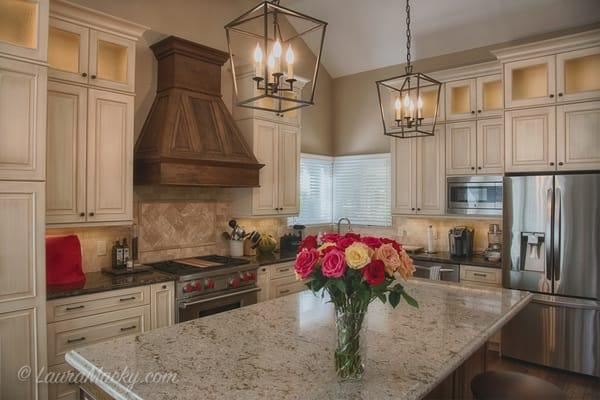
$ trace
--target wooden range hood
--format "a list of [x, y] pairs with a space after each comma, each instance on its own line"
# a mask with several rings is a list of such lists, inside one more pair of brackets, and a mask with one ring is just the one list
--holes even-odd
[[157, 94], [135, 147], [134, 184], [152, 184], [190, 186], [249, 187], [259, 186], [259, 170], [265, 165], [259, 164], [221, 98], [221, 68], [228, 58], [227, 53], [176, 37], [171, 36], [151, 46], [158, 61], [158, 77]]

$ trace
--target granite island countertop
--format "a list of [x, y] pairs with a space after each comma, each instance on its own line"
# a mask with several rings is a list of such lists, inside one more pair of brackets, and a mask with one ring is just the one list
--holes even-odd
[[415, 261], [428, 261], [445, 263], [456, 264], [461, 264], [472, 265], [491, 268], [496, 268], [498, 269], [502, 268], [502, 261], [491, 261], [487, 260], [480, 254], [475, 254], [465, 257], [459, 257], [453, 256], [448, 252], [443, 252], [429, 253], [422, 252], [418, 253], [409, 253], [409, 256]]
[[[388, 305], [375, 302], [369, 307], [367, 327], [366, 370], [362, 382], [338, 383], [334, 370], [333, 353], [335, 342], [335, 328], [332, 305], [307, 291], [134, 336], [124, 337], [69, 351], [66, 355], [66, 361], [80, 372], [102, 377], [99, 386], [117, 399], [307, 399], [418, 399], [425, 395], [457, 368], [530, 301], [532, 295], [526, 292], [496, 288], [470, 288], [418, 279], [414, 279], [405, 285], [408, 292], [420, 302], [420, 309], [414, 309], [403, 303], [395, 310]], [[150, 372], [177, 373], [177, 383], [137, 383], [131, 386], [118, 378], [123, 370], [142, 376]]]

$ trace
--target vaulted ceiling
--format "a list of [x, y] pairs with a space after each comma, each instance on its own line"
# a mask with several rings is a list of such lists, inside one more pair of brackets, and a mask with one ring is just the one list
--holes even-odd
[[[411, 0], [411, 11], [413, 39], [412, 51], [413, 59], [431, 57], [490, 45], [594, 23], [600, 21], [600, 0]], [[405, 0], [282, 0], [281, 5], [300, 11], [328, 22], [327, 35], [322, 63], [334, 78], [406, 62], [405, 22]], [[316, 44], [307, 39], [309, 45], [316, 51]]]

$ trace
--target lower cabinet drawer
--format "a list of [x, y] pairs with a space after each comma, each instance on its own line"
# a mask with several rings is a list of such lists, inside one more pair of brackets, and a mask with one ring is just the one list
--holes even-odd
[[91, 315], [113, 311], [144, 305], [150, 304], [150, 286], [140, 286], [125, 289], [109, 291], [105, 292], [53, 300], [47, 302], [47, 322], [59, 321]]
[[465, 281], [481, 283], [489, 285], [500, 286], [502, 281], [501, 270], [499, 269], [480, 267], [476, 266], [464, 265], [460, 264], [460, 280]]
[[295, 276], [291, 276], [293, 277], [285, 278], [275, 279], [270, 282], [270, 286], [269, 291], [271, 298], [276, 298], [299, 292], [308, 289], [303, 281], [296, 280]]
[[64, 363], [64, 356], [67, 351], [79, 347], [85, 346], [120, 336], [139, 333], [150, 330], [150, 305], [133, 308], [63, 321], [48, 324], [48, 355], [49, 365], [54, 365]]
[[78, 373], [69, 365], [65, 363], [48, 368], [51, 378], [63, 382], [62, 377], [67, 375], [61, 375], [72, 370], [73, 383], [49, 383], [48, 386], [48, 400], [80, 400], [79, 391], [79, 385], [74, 380]]
[[284, 264], [279, 264], [268, 267], [270, 268], [270, 279], [277, 279], [287, 277], [294, 277], [295, 280], [295, 274], [294, 270], [293, 263], [288, 263]]

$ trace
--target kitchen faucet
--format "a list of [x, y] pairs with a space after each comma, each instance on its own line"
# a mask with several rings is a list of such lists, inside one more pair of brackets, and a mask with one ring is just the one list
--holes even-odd
[[348, 231], [346, 232], [352, 232], [352, 227], [351, 222], [348, 218], [342, 217], [344, 218], [340, 218], [337, 223], [337, 233], [339, 236], [340, 232], [341, 222], [345, 220], [348, 224]]

